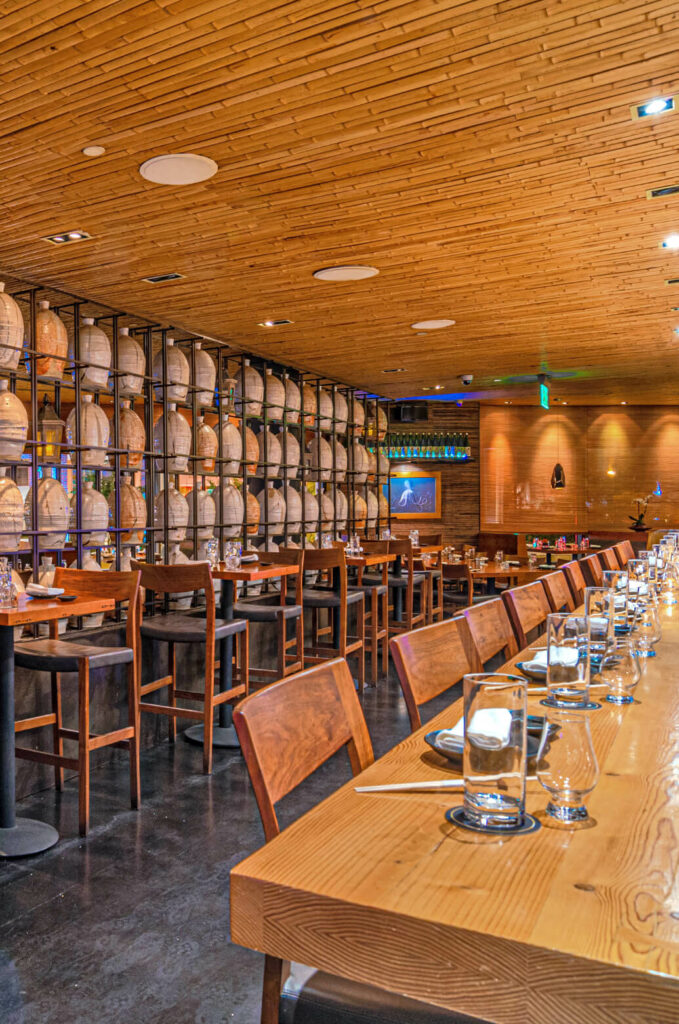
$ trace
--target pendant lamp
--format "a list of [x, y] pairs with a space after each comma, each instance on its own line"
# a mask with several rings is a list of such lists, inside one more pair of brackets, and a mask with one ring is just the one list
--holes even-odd
[[559, 435], [559, 420], [557, 417], [556, 429], [557, 427], [557, 460], [553, 469], [551, 477], [551, 487], [554, 489], [563, 489], [566, 485], [565, 472], [559, 460], [560, 456]]

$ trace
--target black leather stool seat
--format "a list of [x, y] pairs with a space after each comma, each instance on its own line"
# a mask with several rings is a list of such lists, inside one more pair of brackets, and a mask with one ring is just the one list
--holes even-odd
[[[388, 586], [395, 588], [406, 588], [408, 584], [408, 573], [401, 576], [395, 576], [389, 573], [388, 580]], [[376, 585], [381, 584], [382, 580], [381, 576], [370, 576], [364, 575], [363, 580], [364, 584], [371, 585]], [[418, 585], [425, 581], [426, 576], [424, 572], [415, 572], [413, 575], [413, 584]]]
[[301, 605], [291, 604], [282, 605], [278, 603], [267, 603], [263, 600], [259, 601], [253, 599], [246, 601], [240, 601], [235, 606], [235, 613], [242, 618], [255, 622], [276, 622], [281, 616], [286, 620], [294, 619], [302, 615], [303, 610]]
[[16, 643], [14, 649], [16, 667], [48, 672], [77, 672], [79, 659], [87, 658], [91, 669], [132, 662], [134, 655], [132, 649], [125, 647], [108, 647], [91, 644], [70, 642], [58, 639], [47, 638]]
[[[340, 603], [340, 596], [329, 588], [303, 588], [303, 601], [305, 607], [318, 608], [330, 608], [339, 607]], [[363, 595], [361, 591], [353, 591], [348, 587], [347, 598], [347, 604], [351, 604], [356, 603], [362, 599]], [[289, 600], [294, 600], [291, 594]]]
[[286, 984], [283, 989], [280, 1005], [280, 1024], [362, 1024], [485, 1024], [478, 1019], [369, 986], [316, 971], [301, 988]]
[[[178, 643], [196, 642], [205, 643], [207, 619], [196, 616], [177, 614], [151, 616], [142, 620], [140, 631], [142, 636], [167, 642], [171, 641]], [[237, 619], [230, 621], [215, 619], [215, 639], [220, 640], [243, 632], [246, 628], [246, 621]]]
[[349, 591], [355, 590], [363, 592], [365, 594], [369, 594], [375, 590], [379, 596], [383, 596], [387, 591], [388, 588], [386, 584], [381, 583], [365, 583], [365, 576], [362, 584], [349, 584]]

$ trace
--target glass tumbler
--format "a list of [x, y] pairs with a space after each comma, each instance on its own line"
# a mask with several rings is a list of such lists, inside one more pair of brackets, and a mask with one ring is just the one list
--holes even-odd
[[548, 717], [549, 725], [556, 726], [557, 730], [545, 730], [537, 757], [536, 768], [537, 778], [549, 795], [550, 799], [546, 809], [546, 815], [557, 823], [568, 825], [582, 823], [589, 818], [584, 800], [596, 785], [599, 775], [599, 768], [592, 741], [588, 716], [566, 712], [553, 712]]
[[654, 657], [656, 653], [653, 646], [661, 639], [661, 628], [656, 606], [654, 600], [637, 601], [632, 631], [635, 645], [638, 656], [643, 658]]
[[615, 595], [613, 591], [605, 587], [586, 587], [585, 592], [585, 613], [587, 620], [588, 637], [590, 660], [590, 673], [596, 672], [603, 656], [614, 638], [615, 614]]
[[583, 709], [589, 705], [589, 687], [590, 677], [587, 617], [565, 613], [553, 613], [547, 616], [547, 687], [550, 694], [544, 703], [553, 708], [569, 709]]
[[629, 639], [620, 639], [614, 641], [602, 658], [599, 670], [599, 680], [608, 687], [609, 692], [605, 698], [606, 702], [618, 705], [633, 703], [634, 699], [632, 693], [641, 678], [641, 670], [635, 646]]
[[525, 807], [527, 694], [526, 679], [498, 673], [467, 674], [464, 678], [464, 724], [465, 734], [463, 760], [464, 780], [464, 817], [479, 828], [510, 829], [522, 824]]

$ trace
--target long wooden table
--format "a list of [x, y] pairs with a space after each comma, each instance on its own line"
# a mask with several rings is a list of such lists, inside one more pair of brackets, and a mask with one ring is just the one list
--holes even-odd
[[[637, 703], [626, 707], [605, 706], [589, 713], [601, 778], [587, 803], [596, 826], [576, 832], [543, 827], [536, 833], [517, 837], [475, 836], [445, 822], [445, 810], [462, 799], [450, 793], [356, 794], [352, 780], [232, 871], [232, 937], [242, 945], [503, 1024], [675, 1024], [679, 1019], [679, 769], [679, 608], [663, 612], [664, 636], [636, 691]], [[362, 785], [450, 776], [452, 768], [424, 744], [424, 732], [453, 725], [462, 715], [459, 700], [360, 775]], [[527, 809], [533, 813], [546, 807], [547, 795], [538, 782], [528, 782]], [[528, 700], [532, 713], [545, 713], [537, 697]]]

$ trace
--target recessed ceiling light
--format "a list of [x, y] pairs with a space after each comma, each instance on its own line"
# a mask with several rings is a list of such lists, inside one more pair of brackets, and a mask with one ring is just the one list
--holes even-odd
[[455, 325], [455, 321], [448, 319], [434, 319], [432, 320], [425, 320], [416, 322], [411, 324], [412, 329], [420, 331], [427, 331], [441, 329]]
[[367, 279], [378, 275], [379, 271], [377, 268], [365, 265], [341, 265], [319, 269], [313, 272], [313, 277], [323, 281], [338, 282], [355, 281]]
[[660, 248], [675, 249], [679, 249], [679, 233], [673, 233], [666, 237], [660, 244]]
[[495, 381], [493, 382], [497, 383], [501, 382], [501, 379], [499, 378], [497, 378], [493, 380]]
[[217, 172], [218, 166], [214, 160], [204, 156], [188, 153], [166, 154], [154, 157], [146, 161], [140, 166], [139, 171], [142, 177], [152, 182], [167, 185], [186, 185], [201, 182], [210, 178]]
[[401, 367], [397, 367], [399, 368], [392, 368], [384, 369], [380, 372], [389, 374], [392, 373], [396, 373], [405, 372], [405, 368]]
[[616, 470], [612, 468], [610, 468], [606, 471], [608, 475], [612, 477], [616, 475]]
[[661, 97], [655, 98], [643, 104], [631, 108], [633, 118], [642, 118], [663, 113], [669, 111], [674, 110], [675, 107], [673, 95], [668, 97]]
[[679, 184], [674, 185], [665, 186], [647, 190], [646, 195], [647, 199], [660, 198], [670, 196], [679, 193]]
[[170, 273], [158, 275], [153, 275], [142, 279], [144, 282], [156, 284], [183, 279], [184, 275], [174, 272], [170, 272]]
[[81, 241], [93, 238], [89, 233], [81, 230], [71, 230], [62, 232], [49, 236], [45, 236], [41, 239], [56, 245], [70, 244]]
[[106, 151], [104, 146], [99, 145], [90, 145], [92, 146], [87, 146], [82, 149], [83, 155], [90, 157], [97, 157], [105, 154]]
[[619, 404], [623, 405], [627, 405], [627, 402], [625, 401], [623, 401]]
[[436, 390], [442, 390], [444, 386], [442, 385], [438, 385], [438, 384], [434, 386], [435, 391]]
[[258, 326], [267, 328], [271, 328], [289, 325], [293, 323], [290, 319], [269, 319], [259, 323]]
[[511, 401], [507, 400], [504, 403], [504, 404], [509, 405], [511, 405]]

